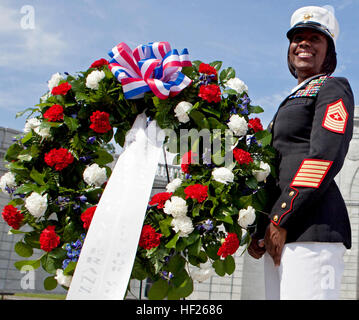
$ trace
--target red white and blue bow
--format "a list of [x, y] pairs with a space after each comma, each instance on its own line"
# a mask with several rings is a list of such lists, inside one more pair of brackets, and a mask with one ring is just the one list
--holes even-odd
[[156, 42], [139, 46], [132, 51], [126, 44], [122, 42], [113, 48], [109, 55], [112, 59], [109, 62], [109, 68], [117, 79], [121, 82], [125, 98], [128, 99], [135, 99], [143, 97], [145, 92], [151, 91], [162, 100], [176, 95], [193, 82], [181, 72], [183, 66], [192, 66], [187, 49], [184, 49], [179, 56], [177, 49], [171, 50], [169, 42]]

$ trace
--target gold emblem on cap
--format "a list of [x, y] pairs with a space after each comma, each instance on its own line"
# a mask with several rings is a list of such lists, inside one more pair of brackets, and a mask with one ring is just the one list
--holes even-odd
[[311, 20], [310, 19], [314, 16], [312, 14], [306, 13], [308, 14], [304, 14], [303, 19], [305, 21]]

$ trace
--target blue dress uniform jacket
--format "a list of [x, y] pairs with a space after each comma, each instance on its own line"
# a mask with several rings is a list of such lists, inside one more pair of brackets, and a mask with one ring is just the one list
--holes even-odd
[[334, 179], [342, 167], [352, 137], [353, 129], [354, 100], [352, 90], [346, 78], [319, 76], [297, 90], [282, 102], [270, 125], [273, 137], [272, 143], [278, 154], [278, 176], [275, 187], [271, 189], [275, 199], [270, 210], [269, 219], [261, 218], [257, 230], [264, 235], [265, 228], [269, 222], [287, 229], [287, 242], [309, 241], [326, 242], [342, 242], [347, 248], [351, 248], [351, 228], [345, 203]]

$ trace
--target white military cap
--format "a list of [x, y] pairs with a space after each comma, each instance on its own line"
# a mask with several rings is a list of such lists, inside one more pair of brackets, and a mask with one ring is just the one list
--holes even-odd
[[296, 30], [304, 28], [309, 28], [314, 29], [324, 34], [335, 43], [338, 37], [339, 33], [339, 25], [337, 20], [334, 14], [334, 9], [331, 7], [306, 6], [298, 9], [294, 12], [291, 18], [291, 29], [287, 32], [287, 36], [290, 40]]

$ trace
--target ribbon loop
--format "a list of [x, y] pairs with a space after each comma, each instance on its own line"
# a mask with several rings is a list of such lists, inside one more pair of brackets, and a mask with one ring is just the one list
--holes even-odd
[[133, 99], [142, 98], [145, 92], [152, 91], [155, 95], [161, 99], [166, 99], [174, 96], [181, 92], [186, 87], [191, 84], [192, 80], [190, 79], [181, 72], [182, 67], [192, 66], [187, 49], [184, 49], [180, 55], [176, 49], [172, 50], [168, 42], [155, 42], [145, 45], [141, 45], [132, 51], [127, 44], [122, 42], [113, 48], [109, 54], [111, 58], [109, 65], [110, 70], [122, 85], [123, 91], [126, 99]]

